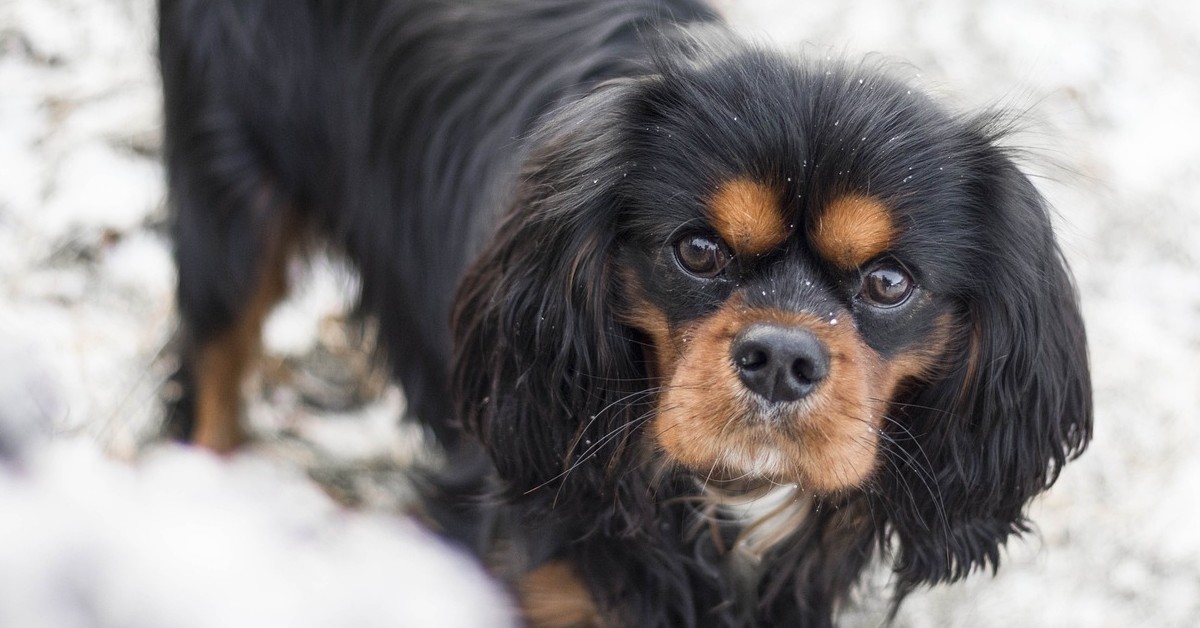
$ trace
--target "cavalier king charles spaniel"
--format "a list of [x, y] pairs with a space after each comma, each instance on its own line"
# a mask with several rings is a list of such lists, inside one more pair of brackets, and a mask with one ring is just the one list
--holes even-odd
[[431, 524], [476, 552], [507, 583], [531, 626], [829, 626], [866, 569], [878, 561], [893, 569], [894, 605], [917, 586], [955, 581], [978, 568], [995, 569], [1005, 541], [1030, 529], [1024, 509], [1089, 442], [1092, 415], [1088, 359], [1076, 292], [1052, 231], [1048, 206], [1003, 143], [1008, 115], [955, 113], [889, 73], [880, 63], [801, 58], [738, 39], [700, 0], [327, 0], [160, 0], [160, 57], [165, 90], [165, 142], [187, 394], [181, 402], [193, 442], [223, 452], [239, 444], [239, 386], [259, 351], [262, 320], [287, 291], [285, 264], [313, 234], [342, 252], [362, 276], [361, 312], [378, 323], [379, 343], [415, 414], [434, 433], [446, 463], [421, 481]]

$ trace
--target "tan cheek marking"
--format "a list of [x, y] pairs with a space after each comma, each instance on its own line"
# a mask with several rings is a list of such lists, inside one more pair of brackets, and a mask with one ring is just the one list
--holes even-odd
[[789, 232], [784, 219], [777, 191], [763, 184], [747, 179], [734, 179], [721, 185], [709, 203], [709, 218], [714, 229], [738, 255], [761, 255], [780, 245], [788, 236]]
[[650, 377], [658, 382], [668, 378], [674, 373], [676, 361], [679, 355], [678, 343], [672, 336], [666, 313], [648, 300], [644, 288], [634, 271], [626, 269], [622, 274], [625, 307], [618, 312], [618, 318], [625, 324], [646, 334], [652, 346], [642, 348], [647, 354], [648, 365], [651, 369]]
[[631, 315], [634, 319], [626, 322], [647, 335], [652, 346], [644, 347], [650, 372], [649, 376], [654, 380], [660, 382], [671, 377], [675, 370], [678, 357], [677, 343], [673, 341], [665, 314], [655, 306], [645, 301], [634, 304]]
[[[863, 484], [876, 467], [879, 432], [888, 398], [877, 393], [888, 377], [886, 364], [861, 341], [851, 324], [832, 325], [829, 320], [806, 314], [747, 308], [734, 300], [694, 329], [650, 430], [657, 443], [670, 458], [699, 473], [719, 477], [760, 476], [783, 482], [797, 482], [806, 489], [831, 492]], [[831, 375], [821, 388], [774, 419], [759, 416], [763, 406], [741, 383], [728, 356], [731, 341], [741, 329], [756, 322], [770, 322], [804, 328], [817, 335], [831, 352]]]
[[919, 347], [899, 355], [888, 361], [882, 390], [889, 398], [895, 395], [902, 384], [907, 381], [920, 381], [936, 375], [947, 366], [943, 361], [953, 347], [952, 332], [954, 327], [953, 318], [949, 315], [945, 315], [936, 320], [934, 333], [922, 342]]
[[831, 362], [829, 377], [814, 394], [810, 413], [802, 418], [787, 449], [796, 461], [797, 472], [806, 488], [830, 492], [862, 485], [874, 471], [877, 463], [878, 435], [886, 408], [886, 394], [881, 394], [877, 387], [885, 369], [878, 355], [868, 347], [855, 330], [848, 314], [837, 315], [843, 321], [834, 326], [829, 319], [788, 313], [777, 313], [778, 323], [806, 328], [816, 334], [829, 350]]
[[686, 352], [680, 358], [651, 429], [659, 446], [680, 462], [695, 469], [701, 469], [713, 463], [718, 453], [720, 435], [731, 421], [739, 420], [743, 412], [735, 398], [740, 387], [728, 356], [728, 347], [738, 328], [738, 322], [730, 303], [689, 332]]
[[848, 195], [837, 199], [827, 206], [817, 220], [811, 235], [812, 244], [820, 255], [843, 269], [852, 269], [861, 266], [890, 247], [895, 236], [895, 227], [888, 207], [879, 199], [858, 195]]
[[565, 561], [554, 561], [543, 564], [528, 574], [518, 586], [522, 610], [528, 625], [534, 628], [569, 628], [602, 627], [604, 623], [587, 587], [580, 579], [571, 565]]

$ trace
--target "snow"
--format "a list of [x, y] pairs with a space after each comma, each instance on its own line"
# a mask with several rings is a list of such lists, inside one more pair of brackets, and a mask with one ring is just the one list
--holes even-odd
[[295, 264], [289, 270], [289, 284], [303, 286], [303, 290], [283, 303], [272, 312], [265, 323], [263, 333], [264, 346], [270, 352], [282, 355], [301, 356], [312, 351], [317, 344], [322, 323], [331, 316], [336, 317], [345, 316], [351, 309], [358, 291], [357, 280], [352, 271], [327, 255], [318, 255], [308, 264]]
[[[0, 625], [63, 628], [79, 626], [496, 626], [508, 619], [507, 604], [473, 565], [417, 528], [401, 511], [410, 492], [403, 471], [422, 456], [419, 428], [392, 420], [403, 411], [403, 395], [381, 377], [363, 347], [371, 333], [342, 325], [357, 286], [335, 259], [293, 269], [298, 289], [267, 325], [264, 373], [248, 386], [250, 419], [260, 443], [229, 460], [155, 443], [172, 355], [174, 278], [162, 204], [159, 98], [153, 51], [153, 3], [148, 0], [7, 0], [0, 5], [0, 327]], [[1090, 337], [1097, 413], [1096, 440], [1032, 509], [1039, 535], [1009, 545], [999, 573], [914, 594], [899, 615], [897, 626], [1188, 626], [1200, 616], [1200, 457], [1194, 452], [1200, 431], [1200, 148], [1200, 5], [1190, 0], [850, 0], [843, 2], [724, 0], [719, 4], [745, 32], [811, 56], [873, 55], [957, 108], [1005, 106], [1025, 112], [1026, 129], [1012, 143], [1032, 148], [1027, 164], [1054, 207], [1063, 247], [1077, 275]], [[877, 627], [885, 611], [869, 585], [845, 624]]]
[[56, 180], [49, 182], [53, 190], [47, 201], [39, 225], [48, 230], [45, 236], [49, 239], [67, 239], [76, 232], [99, 233], [109, 230], [121, 233], [132, 231], [146, 220], [162, 197], [162, 186], [149, 184], [159, 179], [157, 166], [144, 160], [122, 154], [105, 142], [93, 141], [74, 149], [63, 158], [57, 169]]
[[509, 613], [503, 597], [471, 561], [411, 523], [396, 517], [346, 511], [331, 500], [298, 469], [249, 458], [226, 460], [192, 450], [162, 448], [133, 465], [108, 460], [89, 439], [57, 440], [15, 472], [0, 473], [0, 499], [6, 506], [0, 521], [0, 564], [22, 567], [0, 570], [0, 625], [32, 628], [177, 626], [183, 628], [386, 626], [482, 628], [507, 625]]

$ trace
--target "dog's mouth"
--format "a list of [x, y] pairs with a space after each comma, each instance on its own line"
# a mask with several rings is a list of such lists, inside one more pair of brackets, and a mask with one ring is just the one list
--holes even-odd
[[913, 370], [927, 367], [919, 360], [887, 361], [865, 344], [845, 311], [822, 318], [809, 314], [729, 304], [681, 333], [668, 333], [664, 325], [651, 335], [657, 354], [655, 364], [663, 389], [650, 430], [655, 444], [668, 460], [683, 466], [703, 478], [724, 483], [794, 483], [809, 491], [825, 494], [862, 486], [877, 468], [882, 429], [896, 385]]
[[863, 484], [876, 466], [878, 431], [887, 407], [880, 401], [887, 395], [872, 395], [882, 382], [880, 361], [856, 336], [849, 325], [838, 326], [808, 315], [729, 308], [692, 328], [671, 366], [652, 426], [655, 441], [667, 457], [697, 473], [726, 482], [736, 481], [794, 483], [815, 491], [834, 491]]

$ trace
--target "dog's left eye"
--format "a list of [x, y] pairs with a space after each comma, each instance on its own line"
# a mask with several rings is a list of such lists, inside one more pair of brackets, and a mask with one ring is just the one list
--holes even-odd
[[886, 262], [875, 265], [863, 276], [861, 293], [861, 297], [877, 307], [886, 308], [895, 307], [907, 301], [914, 289], [914, 283], [912, 278], [904, 268], [896, 263]]
[[690, 274], [704, 278], [713, 278], [720, 274], [730, 262], [730, 254], [726, 246], [720, 239], [703, 235], [691, 235], [683, 238], [675, 244], [675, 255], [681, 267]]

